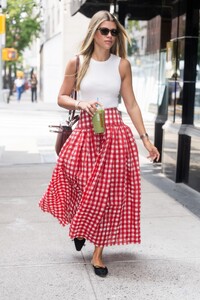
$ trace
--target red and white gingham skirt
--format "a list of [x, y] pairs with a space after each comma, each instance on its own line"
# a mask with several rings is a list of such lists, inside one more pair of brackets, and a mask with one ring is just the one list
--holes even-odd
[[141, 196], [140, 183], [140, 173], [137, 147], [132, 133], [129, 127], [124, 124], [118, 111], [116, 108], [110, 108], [105, 110], [105, 117], [106, 131], [102, 134], [95, 134], [92, 128], [91, 117], [85, 112], [81, 112], [80, 118], [77, 126], [63, 147], [60, 154], [50, 182], [46, 192], [40, 201], [39, 205], [44, 212], [48, 212], [55, 216], [63, 226], [70, 224], [69, 233], [70, 238], [83, 237], [98, 246], [104, 246], [134, 243], [140, 243], [140, 200]]

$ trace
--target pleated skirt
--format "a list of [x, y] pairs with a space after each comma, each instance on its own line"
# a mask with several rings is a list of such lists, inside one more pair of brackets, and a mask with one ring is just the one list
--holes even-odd
[[50, 182], [46, 191], [39, 203], [40, 208], [45, 212], [51, 213], [64, 226], [70, 223], [69, 230], [69, 234], [70, 238], [83, 237], [97, 246], [107, 246], [134, 243], [140, 243], [140, 204], [141, 196], [140, 173], [138, 154], [137, 146], [130, 128], [124, 124], [119, 112], [116, 108], [109, 108], [105, 110], [105, 122], [106, 128], [105, 133], [99, 134], [94, 133], [90, 116], [85, 112], [81, 112], [79, 121], [77, 126], [63, 147], [61, 151]]

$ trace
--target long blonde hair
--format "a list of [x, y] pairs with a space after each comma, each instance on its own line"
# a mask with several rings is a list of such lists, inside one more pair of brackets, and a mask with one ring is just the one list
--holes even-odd
[[89, 24], [88, 31], [84, 40], [83, 40], [79, 54], [83, 56], [84, 60], [82, 65], [78, 73], [76, 89], [79, 90], [81, 82], [86, 73], [88, 69], [91, 57], [94, 50], [94, 36], [101, 23], [105, 21], [111, 21], [115, 23], [118, 31], [119, 33], [117, 37], [116, 36], [116, 41], [110, 50], [110, 53], [117, 55], [123, 58], [125, 58], [127, 54], [126, 53], [126, 38], [129, 42], [129, 38], [124, 28], [114, 16], [107, 11], [100, 11], [93, 15], [93, 16]]

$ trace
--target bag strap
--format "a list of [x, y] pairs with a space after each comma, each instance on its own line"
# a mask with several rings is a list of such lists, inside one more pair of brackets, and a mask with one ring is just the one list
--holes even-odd
[[[75, 78], [74, 86], [73, 91], [73, 99], [76, 100], [77, 100], [77, 89], [76, 91], [77, 78], [78, 72], [80, 61], [79, 55], [76, 55], [76, 63]], [[68, 121], [68, 122], [72, 122], [72, 121], [75, 117], [75, 110], [69, 110]], [[77, 120], [79, 119], [77, 118], [76, 118]], [[77, 115], [76, 117], [78, 117]]]
[[76, 91], [77, 77], [79, 68], [80, 60], [79, 55], [76, 55], [76, 67], [75, 80], [75, 84], [74, 85]]

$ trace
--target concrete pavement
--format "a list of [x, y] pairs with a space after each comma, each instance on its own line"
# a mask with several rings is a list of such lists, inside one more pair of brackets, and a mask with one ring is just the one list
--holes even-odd
[[[48, 132], [48, 124], [57, 124], [59, 120], [65, 118], [65, 112], [55, 104], [31, 103], [28, 96], [23, 98], [21, 103], [16, 103], [13, 98], [10, 104], [0, 103], [0, 234], [1, 238], [0, 249], [0, 299], [5, 300], [64, 300], [103, 300], [114, 299], [121, 300], [125, 299], [132, 300], [200, 300], [200, 220], [192, 211], [200, 210], [199, 194], [181, 184], [175, 184], [162, 175], [160, 165], [154, 165], [145, 158], [147, 154], [136, 134], [140, 155], [142, 178], [142, 245], [111, 246], [105, 249], [105, 262], [110, 270], [107, 278], [103, 279], [94, 275], [90, 262], [93, 246], [88, 242], [81, 253], [75, 251], [73, 243], [68, 237], [68, 228], [62, 228], [52, 216], [41, 212], [38, 207], [38, 202], [46, 188], [56, 161], [54, 150], [55, 135]], [[153, 124], [150, 116], [145, 116], [145, 123], [152, 138], [153, 135]], [[130, 124], [128, 117], [124, 114], [125, 123]], [[183, 206], [180, 202], [189, 207], [191, 211]], [[191, 208], [190, 202], [195, 203]]]

